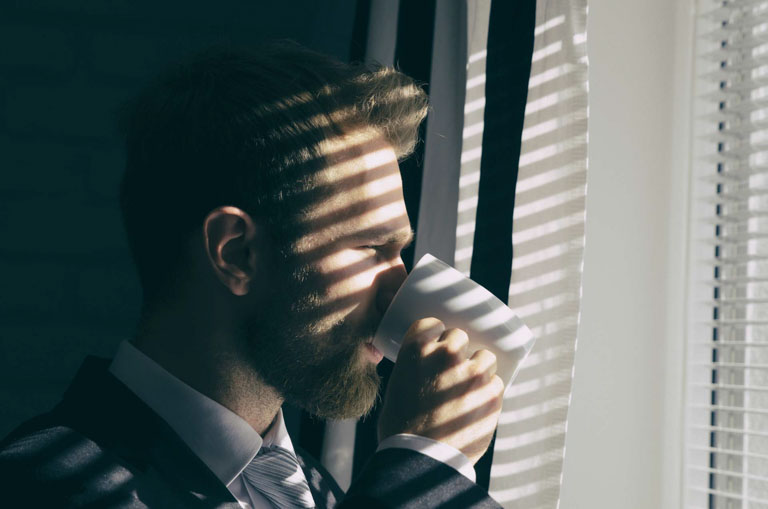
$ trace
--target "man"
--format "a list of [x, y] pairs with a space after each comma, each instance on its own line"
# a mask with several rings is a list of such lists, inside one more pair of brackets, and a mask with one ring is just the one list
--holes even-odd
[[472, 466], [487, 448], [499, 415], [503, 388], [492, 353], [483, 350], [467, 358], [467, 334], [428, 317], [414, 323], [406, 336], [388, 387], [379, 424], [380, 448], [345, 496], [324, 469], [289, 441], [280, 407], [287, 400], [319, 417], [340, 419], [365, 415], [373, 406], [380, 386], [375, 367], [383, 356], [370, 344], [381, 317], [406, 275], [399, 253], [412, 240], [397, 161], [411, 152], [427, 108], [424, 93], [407, 77], [391, 69], [368, 70], [346, 65], [290, 43], [268, 45], [255, 54], [216, 52], [203, 55], [168, 74], [144, 91], [126, 110], [126, 170], [120, 193], [124, 223], [143, 289], [144, 303], [137, 334], [131, 343], [123, 343], [112, 361], [88, 358], [57, 408], [24, 424], [3, 441], [0, 453], [0, 479], [4, 500], [20, 507], [474, 507], [498, 507], [473, 481]]

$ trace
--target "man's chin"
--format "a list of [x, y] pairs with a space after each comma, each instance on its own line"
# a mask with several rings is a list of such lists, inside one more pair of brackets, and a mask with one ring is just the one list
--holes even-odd
[[374, 339], [370, 327], [353, 327], [339, 324], [332, 333], [316, 336], [307, 334], [307, 330], [312, 330], [311, 324], [302, 326], [297, 322], [292, 324], [293, 331], [288, 327], [272, 331], [259, 330], [259, 334], [251, 332], [248, 337], [270, 337], [271, 341], [256, 348], [253, 363], [255, 370], [289, 402], [320, 418], [329, 419], [357, 418], [368, 414], [376, 403], [381, 382], [376, 370], [377, 357], [368, 345]]
[[381, 381], [376, 370], [376, 365], [366, 360], [359, 371], [353, 376], [348, 377], [344, 386], [339, 386], [336, 392], [321, 394], [313, 408], [306, 408], [309, 412], [321, 418], [338, 420], [365, 417], [370, 413], [378, 399]]

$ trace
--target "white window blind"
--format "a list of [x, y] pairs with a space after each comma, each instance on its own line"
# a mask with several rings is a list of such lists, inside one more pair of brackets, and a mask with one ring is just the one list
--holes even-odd
[[697, 9], [695, 72], [696, 82], [693, 198], [691, 220], [689, 310], [685, 428], [685, 506], [700, 508], [768, 508], [768, 0], [698, 0]]

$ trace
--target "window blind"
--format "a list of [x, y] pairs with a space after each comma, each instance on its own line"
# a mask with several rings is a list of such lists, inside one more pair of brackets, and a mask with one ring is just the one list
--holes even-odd
[[690, 252], [689, 323], [687, 344], [684, 475], [684, 507], [709, 508], [768, 508], [768, 0], [697, 0], [695, 76], [695, 130]]

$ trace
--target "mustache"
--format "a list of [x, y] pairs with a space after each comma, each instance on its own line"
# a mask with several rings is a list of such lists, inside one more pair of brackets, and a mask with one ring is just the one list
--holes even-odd
[[356, 347], [361, 344], [370, 344], [372, 343], [381, 320], [379, 318], [366, 320], [364, 323], [357, 326], [350, 325], [345, 317], [335, 323], [330, 332], [332, 336], [340, 337], [345, 337]]

